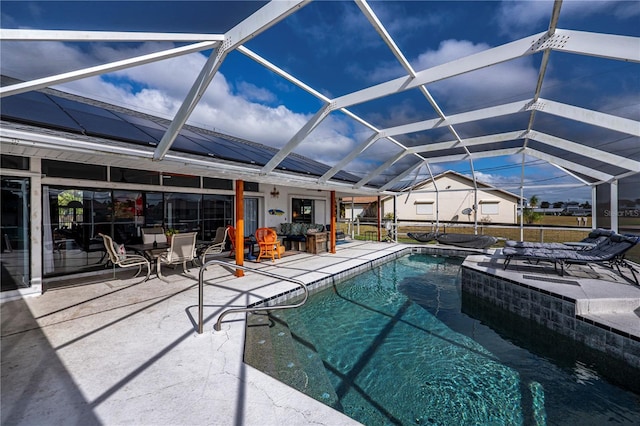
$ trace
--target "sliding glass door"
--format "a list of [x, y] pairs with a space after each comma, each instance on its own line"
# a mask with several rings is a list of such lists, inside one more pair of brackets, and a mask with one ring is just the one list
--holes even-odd
[[1, 182], [1, 214], [0, 218], [1, 238], [1, 255], [0, 259], [1, 273], [1, 290], [6, 291], [29, 287], [30, 283], [29, 222], [30, 211], [29, 207], [30, 183], [28, 178], [2, 176]]

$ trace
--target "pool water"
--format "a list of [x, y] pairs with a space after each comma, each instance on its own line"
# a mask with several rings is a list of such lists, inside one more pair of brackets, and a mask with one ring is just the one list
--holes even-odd
[[475, 425], [565, 425], [640, 424], [640, 395], [629, 390], [640, 385], [640, 372], [606, 359], [582, 346], [465, 294], [460, 291], [460, 259], [414, 254], [393, 261], [315, 294], [301, 308], [274, 312], [267, 315], [251, 314], [248, 322], [244, 361], [366, 425], [400, 424]]

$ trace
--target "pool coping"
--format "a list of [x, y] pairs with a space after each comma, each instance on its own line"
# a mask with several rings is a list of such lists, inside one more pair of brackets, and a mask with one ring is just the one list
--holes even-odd
[[[424, 254], [454, 256], [463, 258], [469, 255], [477, 255], [480, 251], [466, 250], [446, 246], [431, 245], [427, 246], [408, 246], [399, 250], [377, 258], [369, 260], [360, 264], [341, 271], [335, 274], [306, 283], [310, 295], [332, 285], [342, 282], [390, 261], [403, 257], [409, 254], [421, 253]], [[288, 290], [252, 303], [248, 305], [249, 308], [256, 307], [266, 307], [278, 305], [303, 295], [304, 291], [297, 287]]]

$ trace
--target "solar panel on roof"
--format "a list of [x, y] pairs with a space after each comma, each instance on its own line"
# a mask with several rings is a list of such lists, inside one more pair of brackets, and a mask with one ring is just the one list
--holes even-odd
[[121, 119], [128, 122], [144, 131], [146, 133], [155, 133], [160, 132], [164, 133], [168, 127], [149, 119], [117, 111], [110, 111]]
[[242, 150], [238, 150], [230, 149], [232, 143], [216, 137], [208, 135], [196, 135], [188, 137], [191, 139], [202, 141], [204, 149], [202, 149], [201, 154], [230, 161], [242, 162], [243, 163], [252, 164], [249, 158], [243, 154]]
[[120, 140], [142, 143], [158, 143], [149, 135], [133, 125], [114, 114], [110, 111], [103, 108], [58, 97], [52, 96], [52, 99], [59, 105], [77, 122], [85, 129], [86, 134], [95, 136], [106, 137], [111, 137]]
[[218, 158], [230, 160], [234, 160], [235, 152], [228, 152], [222, 148], [216, 145], [215, 141], [208, 135], [196, 133], [187, 129], [180, 129], [180, 135], [191, 141], [191, 143], [198, 147], [199, 153], [200, 155], [211, 156]]
[[84, 129], [80, 126], [45, 94], [38, 92], [28, 92], [21, 94], [3, 98], [0, 104], [0, 114], [3, 119], [9, 119], [26, 123], [37, 124], [52, 128], [58, 128], [64, 130], [81, 133]]
[[[2, 100], [2, 117], [6, 119], [30, 123], [56, 129], [115, 139], [142, 145], [157, 145], [165, 134], [168, 127], [149, 119], [102, 107], [53, 95], [47, 95], [40, 92], [29, 92], [22, 94], [14, 95]], [[275, 148], [212, 135], [182, 128], [172, 145], [170, 150], [218, 158], [230, 161], [263, 166], [278, 152]], [[321, 177], [330, 167], [308, 158], [297, 156], [288, 156], [278, 165], [277, 169]], [[342, 170], [336, 174], [335, 179], [350, 182], [356, 182], [360, 179]]]
[[160, 141], [165, 133], [167, 128], [151, 120], [146, 119], [119, 112], [111, 111], [120, 118], [128, 122], [136, 127], [153, 138], [154, 142], [153, 145], [157, 145]]
[[271, 159], [277, 152], [276, 150], [265, 147], [259, 147], [253, 146], [249, 144], [243, 144], [241, 149], [251, 152], [252, 157], [258, 161], [263, 165], [269, 162]]
[[228, 140], [218, 137], [211, 137], [215, 142], [223, 146], [227, 149], [232, 151], [236, 154], [252, 164], [264, 165], [272, 158], [275, 153], [270, 151], [265, 147], [264, 149], [257, 148], [250, 144], [237, 141]]

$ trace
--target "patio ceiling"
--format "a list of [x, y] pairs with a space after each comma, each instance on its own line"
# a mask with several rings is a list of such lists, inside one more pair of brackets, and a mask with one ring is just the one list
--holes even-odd
[[[170, 49], [7, 85], [0, 88], [0, 94], [3, 98], [198, 52], [211, 52], [155, 148], [140, 155], [153, 164], [174, 170], [177, 164], [204, 170], [219, 167], [214, 158], [200, 159], [172, 150], [198, 104], [229, 55], [240, 53], [317, 100], [320, 106], [300, 128], [260, 167], [238, 165], [229, 170], [246, 180], [297, 183], [305, 187], [336, 189], [343, 192], [392, 193], [409, 189], [418, 175], [431, 172], [431, 166], [443, 163], [467, 162], [473, 174], [475, 160], [518, 155], [539, 159], [554, 165], [584, 184], [592, 186], [640, 173], [640, 122], [637, 115], [640, 92], [636, 78], [628, 89], [629, 103], [614, 110], [577, 104], [577, 99], [543, 98], [546, 83], [562, 68], [575, 61], [576, 66], [592, 64], [588, 58], [596, 58], [598, 66], [604, 61], [636, 64], [640, 61], [640, 38], [631, 36], [600, 33], [557, 28], [562, 12], [562, 0], [552, 3], [551, 17], [546, 30], [424, 69], [415, 69], [372, 6], [364, 1], [354, 1], [358, 9], [402, 68], [404, 75], [364, 87], [355, 87], [340, 96], [328, 96], [333, 90], [304, 83], [304, 76], [294, 75], [285, 64], [277, 64], [251, 48], [253, 42], [258, 49], [261, 36], [269, 43], [269, 29], [308, 7], [309, 1], [275, 1], [260, 5], [247, 3], [245, 17], [217, 33], [169, 33], [18, 29], [1, 28], [0, 37], [4, 42], [40, 41], [137, 43], [152, 41], [173, 43]], [[473, 76], [488, 69], [500, 73], [501, 65], [532, 56], [537, 63], [537, 79], [533, 85], [522, 88], [516, 99], [505, 103], [495, 100], [480, 108], [464, 109], [434, 94], [438, 84], [455, 83], [461, 78]], [[328, 166], [329, 170], [309, 176], [283, 175], [278, 167], [304, 145], [314, 140], [312, 134], [336, 114], [351, 121], [364, 135], [350, 150]], [[423, 97], [425, 107], [421, 116], [390, 125], [389, 110], [380, 108], [378, 114], [373, 113], [382, 102], [398, 105], [405, 100], [401, 96]], [[346, 183], [335, 176], [346, 170], [360, 178], [356, 183]], [[355, 161], [367, 161], [371, 167], [359, 173], [349, 169]], [[3, 142], [25, 136], [1, 128]], [[97, 143], [86, 145], [97, 155], [107, 155]], [[113, 146], [111, 154], [138, 155]], [[53, 144], [52, 149], [64, 151], [75, 147]], [[343, 65], [324, 63], [328, 69]], [[286, 42], [281, 40], [279, 49], [286, 49]], [[315, 8], [322, 13], [322, 1]], [[637, 64], [631, 72], [638, 75]]]

